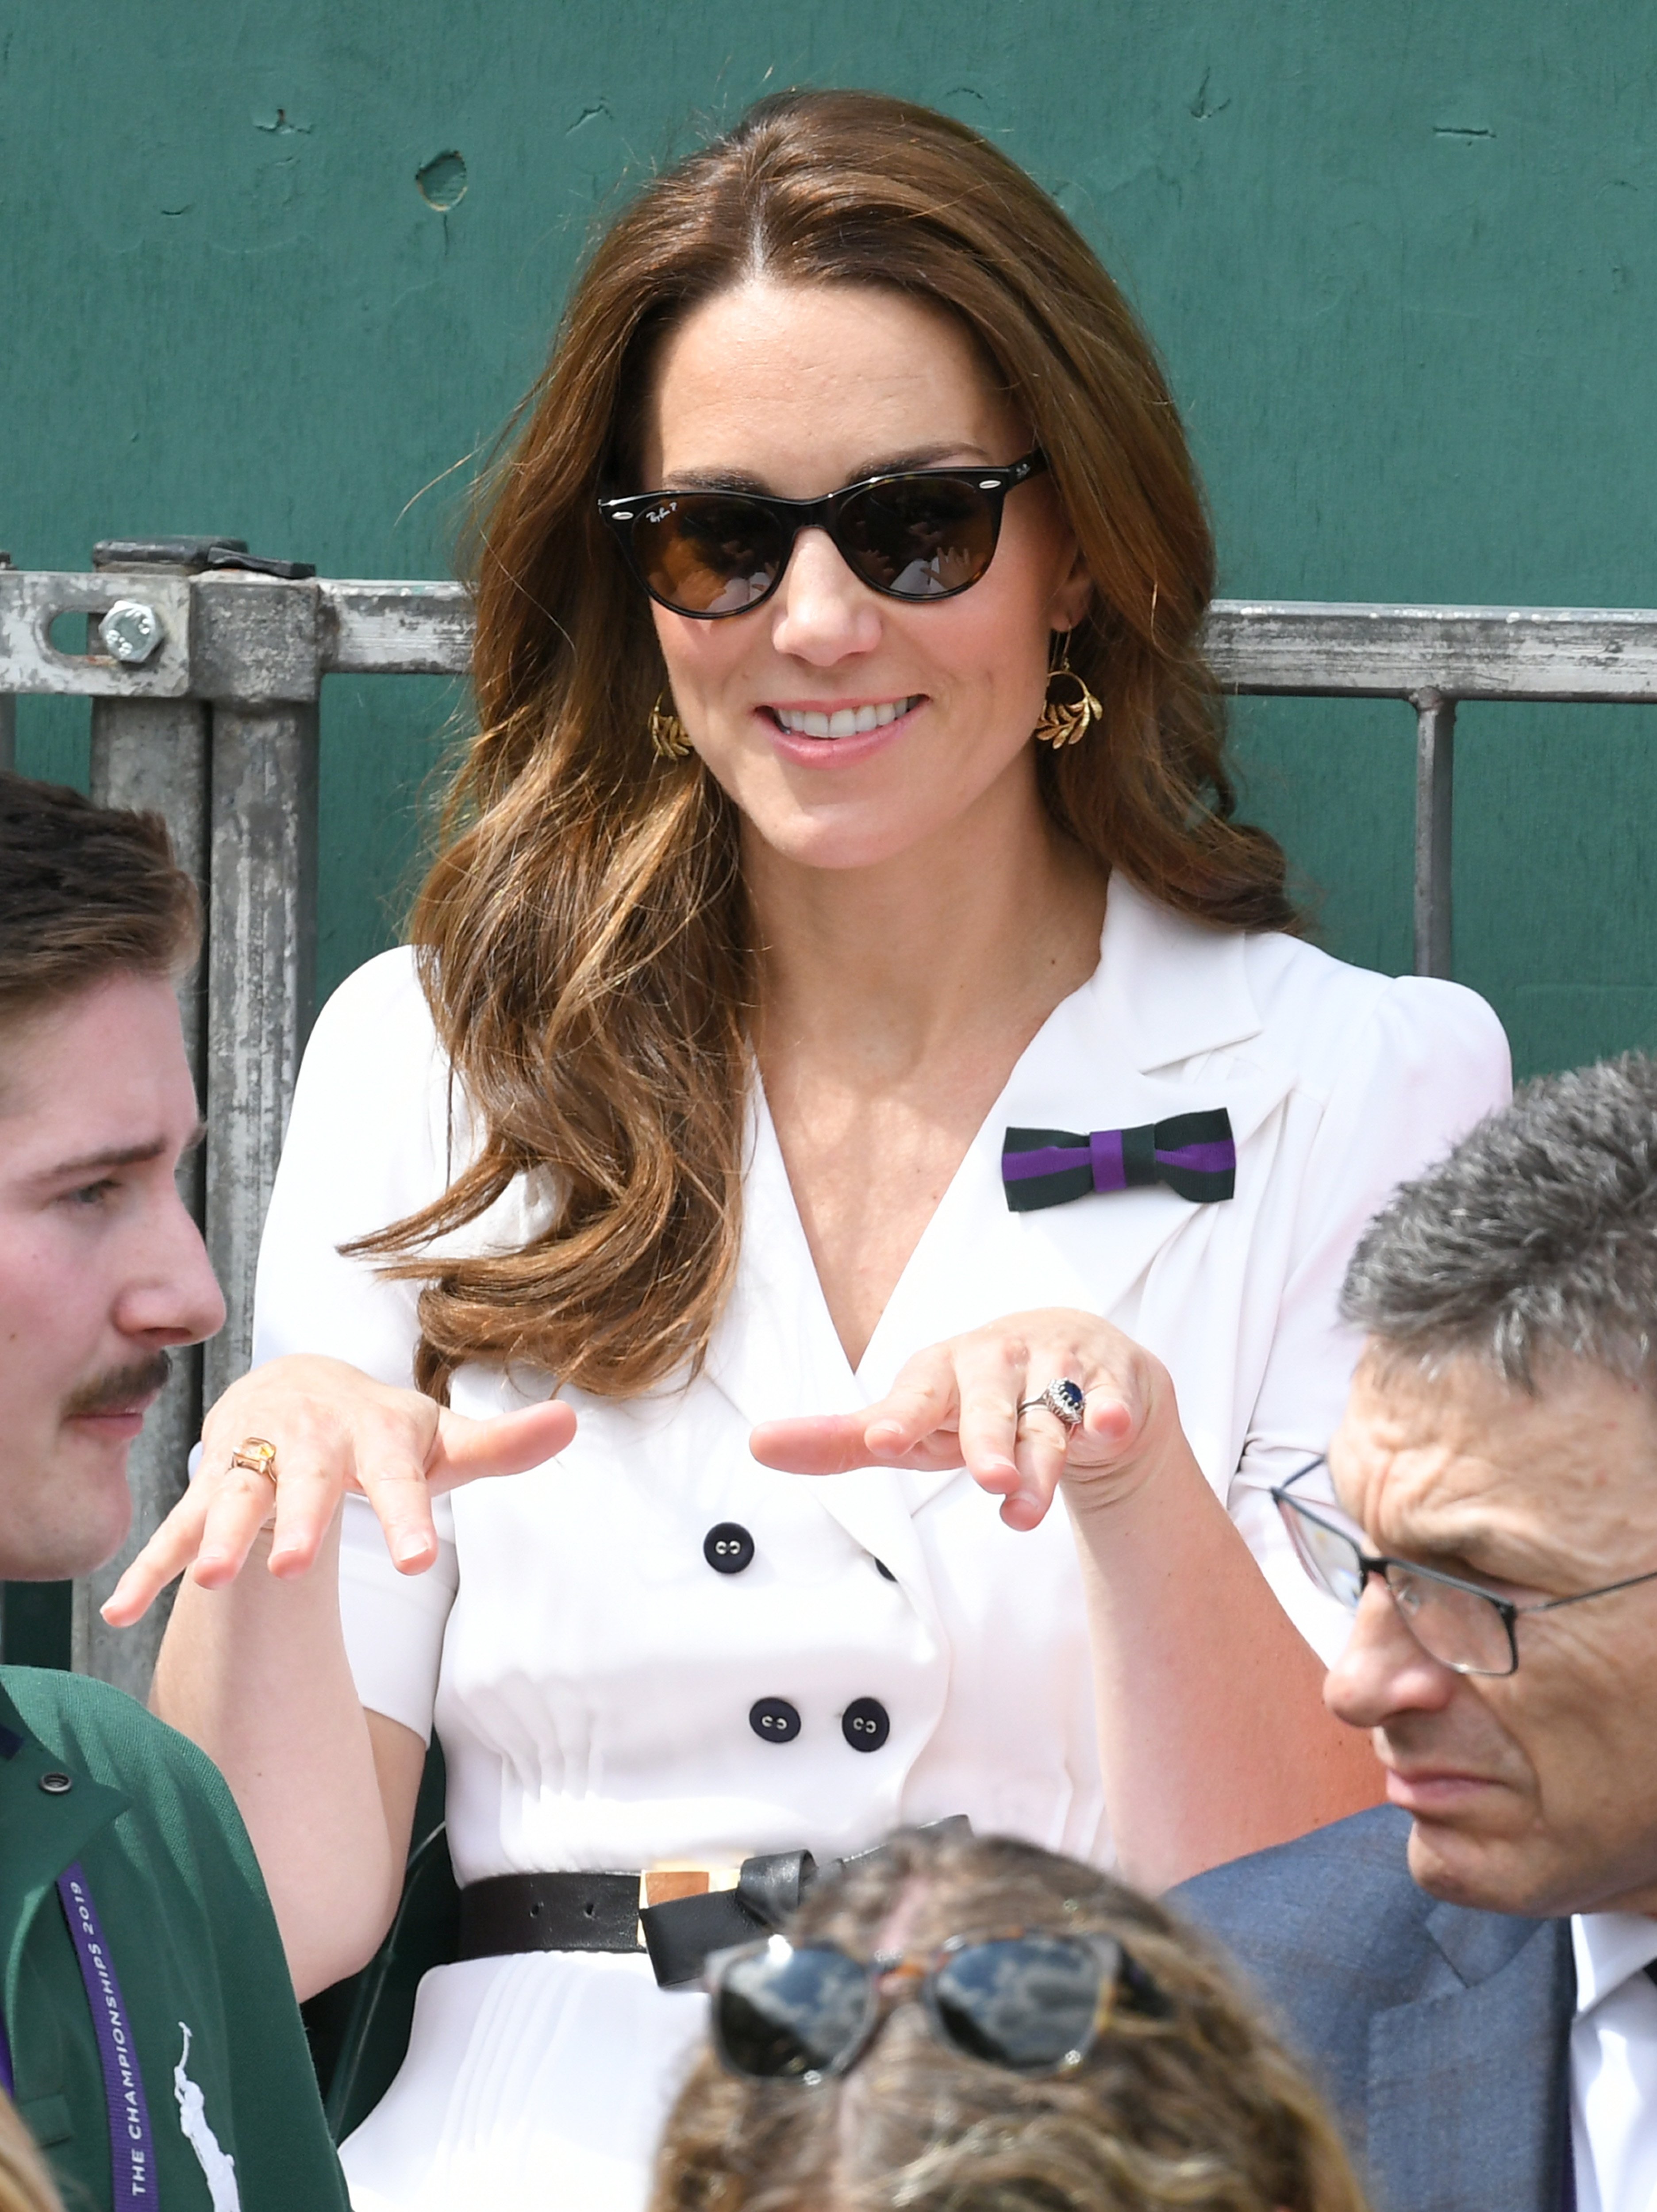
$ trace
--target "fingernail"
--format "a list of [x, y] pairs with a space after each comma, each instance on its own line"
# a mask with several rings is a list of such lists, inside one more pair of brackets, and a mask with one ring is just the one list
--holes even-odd
[[416, 1535], [404, 1537], [397, 1544], [394, 1556], [399, 1564], [407, 1564], [420, 1560], [426, 1557], [429, 1549], [425, 1538]]
[[869, 1443], [894, 1443], [901, 1437], [902, 1431], [900, 1425], [894, 1421], [883, 1420], [872, 1425], [865, 1434]]

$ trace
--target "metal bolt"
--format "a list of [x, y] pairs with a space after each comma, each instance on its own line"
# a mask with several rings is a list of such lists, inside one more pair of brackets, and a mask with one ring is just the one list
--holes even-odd
[[150, 658], [161, 642], [162, 633], [161, 620], [151, 605], [132, 599], [122, 599], [113, 604], [103, 616], [99, 629], [105, 647], [114, 659], [126, 665], [137, 665]]

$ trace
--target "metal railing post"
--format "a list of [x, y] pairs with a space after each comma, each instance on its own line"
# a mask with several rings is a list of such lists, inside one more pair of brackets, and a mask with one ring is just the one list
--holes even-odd
[[207, 1025], [206, 1240], [228, 1308], [225, 1328], [204, 1347], [203, 1390], [207, 1405], [247, 1368], [258, 1248], [314, 1002], [320, 675], [319, 594], [315, 584], [227, 573], [203, 577], [195, 586], [199, 638], [198, 687], [213, 700]]
[[[174, 1349], [171, 1379], [129, 1452], [128, 1474], [134, 1513], [128, 1539], [114, 1559], [75, 1584], [71, 1639], [74, 1670], [94, 1675], [145, 1698], [171, 1606], [170, 1589], [136, 1627], [112, 1631], [98, 1612], [126, 1565], [180, 1497], [187, 1482], [187, 1455], [200, 1431], [202, 1348]], [[99, 803], [159, 812], [167, 821], [179, 860], [205, 893], [208, 876], [209, 718], [207, 708], [189, 698], [164, 701], [101, 698], [92, 701], [91, 791]], [[204, 1007], [206, 945], [179, 994], [185, 1042], [199, 1099], [204, 1094]], [[180, 1177], [182, 1194], [198, 1223], [203, 1216], [204, 1173], [199, 1150], [183, 1163]]]
[[1410, 695], [1417, 716], [1416, 787], [1413, 911], [1415, 974], [1447, 979], [1453, 973], [1453, 901], [1452, 888], [1453, 751], [1456, 702], [1429, 688]]
[[[91, 702], [91, 795], [101, 804], [160, 813], [167, 823], [178, 859], [196, 881], [203, 896], [204, 939], [200, 957], [178, 993], [185, 1045], [198, 1098], [205, 1098], [205, 999], [210, 760], [209, 708], [198, 699], [95, 696]], [[139, 1625], [113, 1631], [102, 1621], [99, 1609], [131, 1559], [166, 1516], [186, 1486], [188, 1454], [200, 1431], [203, 1351], [193, 1346], [174, 1351], [170, 1382], [130, 1449], [128, 1468], [134, 1510], [128, 1539], [114, 1559], [75, 1584], [71, 1627], [72, 1666], [145, 1698], [174, 1593], [166, 1590]], [[94, 569], [118, 572], [137, 588], [149, 578], [186, 579], [200, 571], [212, 544], [235, 547], [238, 540], [180, 539], [113, 541], [94, 549]], [[204, 1218], [204, 1164], [199, 1150], [186, 1158], [179, 1176], [182, 1194], [198, 1224]]]

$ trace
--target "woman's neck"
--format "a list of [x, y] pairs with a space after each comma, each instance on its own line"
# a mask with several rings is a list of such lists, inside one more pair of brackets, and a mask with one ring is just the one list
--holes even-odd
[[757, 845], [744, 855], [761, 963], [754, 1042], [762, 1064], [834, 1056], [839, 1081], [855, 1089], [903, 1082], [925, 1064], [945, 1066], [1015, 1038], [1012, 1056], [1057, 1002], [1084, 981], [1096, 963], [1106, 892], [1104, 872], [1052, 824], [1030, 781], [1026, 804], [978, 806], [923, 843], [868, 868], [807, 867]]

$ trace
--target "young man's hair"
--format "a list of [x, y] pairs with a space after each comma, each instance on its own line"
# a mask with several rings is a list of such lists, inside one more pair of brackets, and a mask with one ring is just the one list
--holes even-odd
[[120, 972], [174, 977], [189, 965], [200, 943], [200, 907], [193, 881], [176, 862], [165, 823], [156, 815], [100, 806], [71, 789], [0, 772], [0, 1020], [9, 1020], [95, 985]]

